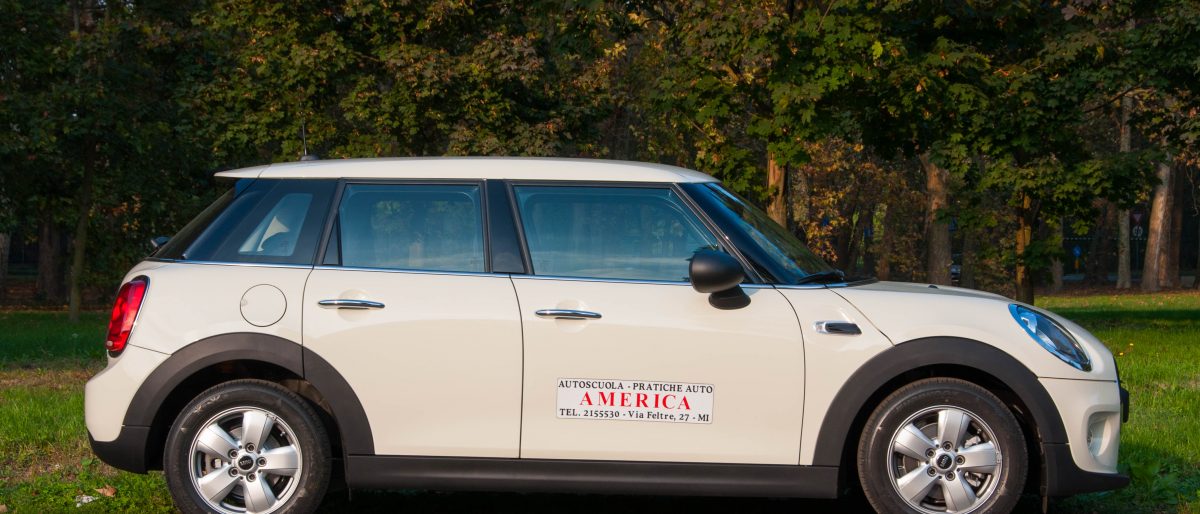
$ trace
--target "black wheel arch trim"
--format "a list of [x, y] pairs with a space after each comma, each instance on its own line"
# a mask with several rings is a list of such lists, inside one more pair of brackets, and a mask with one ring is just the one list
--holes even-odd
[[867, 361], [845, 382], [834, 398], [831, 406], [854, 406], [845, 410], [830, 408], [829, 413], [849, 411], [848, 415], [834, 416], [827, 414], [818, 434], [813, 466], [837, 466], [841, 464], [846, 444], [856, 442], [859, 435], [850, 433], [861, 411], [867, 403], [883, 386], [909, 372], [934, 365], [946, 365], [972, 368], [988, 374], [1002, 382], [1020, 399], [1032, 417], [1042, 444], [1066, 443], [1067, 439], [1061, 418], [1051, 398], [1034, 373], [1010, 355], [995, 347], [975, 340], [953, 337], [928, 337], [898, 344]]
[[258, 333], [229, 333], [209, 337], [192, 343], [172, 354], [144, 380], [130, 403], [124, 419], [125, 428], [147, 427], [147, 436], [161, 407], [173, 391], [187, 379], [203, 369], [223, 362], [240, 361], [255, 361], [280, 367], [305, 380], [323, 396], [330, 408], [340, 434], [343, 451], [348, 454], [374, 454], [373, 438], [368, 419], [360, 401], [342, 375], [330, 364], [316, 353], [297, 343], [281, 337]]

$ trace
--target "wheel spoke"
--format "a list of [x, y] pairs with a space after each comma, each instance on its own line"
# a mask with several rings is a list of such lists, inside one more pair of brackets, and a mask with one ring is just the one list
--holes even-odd
[[197, 448], [210, 457], [225, 460], [229, 460], [229, 452], [238, 450], [238, 444], [230, 434], [218, 425], [214, 423], [205, 428], [198, 436], [196, 440]]
[[959, 452], [958, 455], [964, 458], [965, 462], [957, 467], [958, 469], [975, 473], [994, 474], [997, 463], [997, 452], [993, 442], [987, 442], [974, 445]]
[[261, 457], [265, 459], [266, 463], [258, 468], [263, 472], [274, 475], [294, 476], [300, 463], [299, 456], [294, 446], [286, 446], [261, 452]]
[[230, 492], [238, 483], [238, 478], [229, 474], [230, 466], [227, 465], [212, 471], [196, 480], [201, 494], [215, 504], [220, 504]]
[[901, 495], [919, 504], [926, 497], [937, 481], [935, 476], [929, 476], [928, 471], [929, 465], [924, 464], [901, 477], [897, 481], [897, 487]]
[[962, 445], [964, 436], [966, 432], [971, 419], [966, 413], [959, 409], [943, 409], [938, 412], [938, 438], [941, 443], [949, 442], [953, 445], [953, 449], [957, 449]]
[[276, 503], [277, 499], [270, 487], [269, 481], [260, 479], [252, 482], [248, 481], [242, 481], [247, 511], [251, 513], [264, 512], [268, 510]]
[[263, 412], [258, 410], [248, 410], [243, 414], [242, 423], [242, 444], [252, 444], [257, 448], [261, 448], [264, 441], [269, 434], [274, 424], [273, 420]]
[[964, 479], [960, 476], [954, 480], [941, 480], [944, 497], [946, 502], [947, 512], [960, 512], [968, 509], [974, 505], [977, 499], [973, 491]]
[[926, 452], [936, 446], [924, 433], [913, 424], [910, 423], [899, 432], [893, 444], [893, 451], [897, 452], [921, 461], [927, 460]]

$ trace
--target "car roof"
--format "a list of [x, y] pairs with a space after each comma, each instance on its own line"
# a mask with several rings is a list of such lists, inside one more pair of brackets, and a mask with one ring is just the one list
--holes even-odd
[[215, 176], [237, 178], [274, 178], [327, 179], [350, 178], [373, 179], [503, 179], [526, 180], [561, 180], [674, 183], [679, 182], [717, 182], [714, 178], [703, 173], [670, 165], [614, 160], [557, 158], [501, 157], [421, 157], [417, 158], [384, 158], [316, 160], [281, 163], [218, 172]]

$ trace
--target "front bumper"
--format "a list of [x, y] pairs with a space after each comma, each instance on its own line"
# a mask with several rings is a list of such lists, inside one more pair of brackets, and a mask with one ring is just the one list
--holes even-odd
[[[1044, 468], [1043, 495], [1053, 497], [1068, 496], [1078, 494], [1119, 489], [1128, 485], [1130, 481], [1128, 476], [1118, 473], [1109, 473], [1084, 470], [1077, 464], [1070, 444], [1060, 443], [1042, 443]], [[1129, 392], [1118, 384], [1118, 392], [1121, 423], [1127, 422], [1129, 414]]]

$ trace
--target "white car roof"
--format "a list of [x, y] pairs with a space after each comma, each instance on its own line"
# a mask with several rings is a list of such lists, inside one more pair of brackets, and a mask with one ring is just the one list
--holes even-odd
[[503, 179], [526, 180], [570, 180], [626, 182], [717, 182], [714, 178], [703, 173], [675, 166], [627, 161], [587, 159], [505, 157], [424, 157], [420, 158], [385, 158], [317, 160], [281, 163], [219, 172], [215, 176], [238, 178], [292, 178], [315, 179], [319, 178], [404, 179]]

